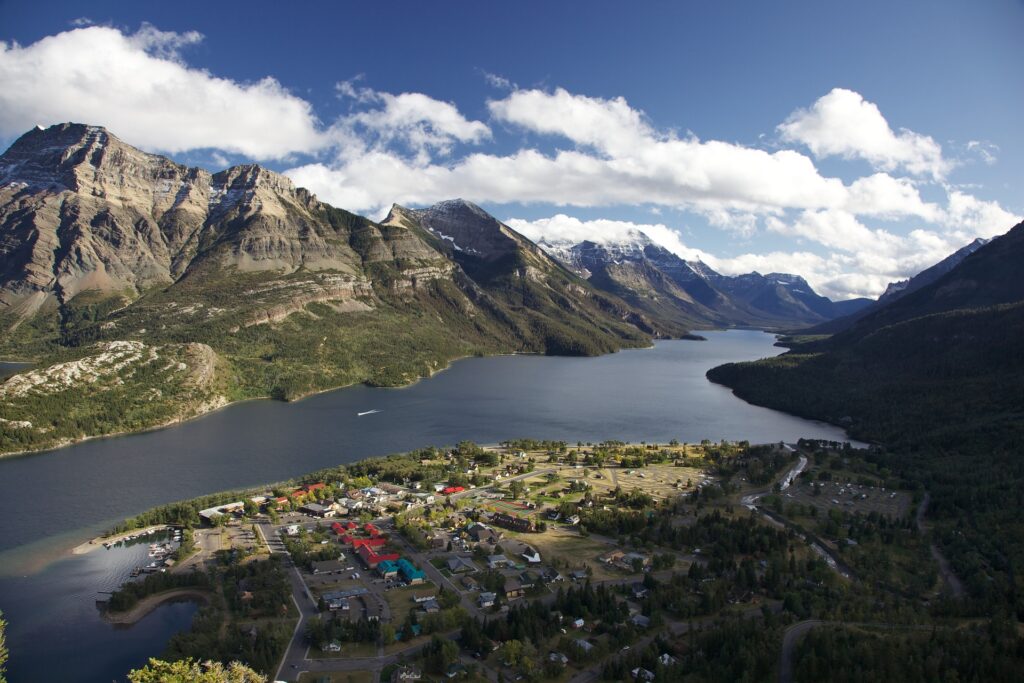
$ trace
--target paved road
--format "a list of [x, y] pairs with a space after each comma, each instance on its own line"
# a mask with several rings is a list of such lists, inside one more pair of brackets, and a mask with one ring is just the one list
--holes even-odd
[[[308, 588], [305, 584], [299, 571], [291, 562], [290, 557], [287, 561], [287, 574], [292, 590], [292, 598], [300, 615], [291, 641], [275, 676], [275, 680], [297, 680], [306, 658], [305, 630], [309, 620], [318, 615], [317, 607]], [[272, 526], [261, 522], [257, 527], [258, 534], [271, 554], [287, 554], [282, 542], [275, 535]]]
[[779, 683], [791, 683], [794, 679], [794, 670], [793, 655], [795, 647], [802, 638], [811, 630], [826, 623], [820, 620], [805, 620], [792, 625], [785, 631], [780, 655], [779, 674]]
[[[778, 527], [793, 529], [801, 539], [808, 543], [809, 547], [827, 563], [829, 567], [845, 578], [850, 579], [854, 578], [852, 569], [847, 565], [817, 537], [798, 527], [788, 520], [758, 505], [760, 499], [772, 492], [768, 490], [759, 490], [747, 494], [741, 497], [740, 502], [751, 511], [762, 514], [769, 522]], [[806, 467], [809, 461], [806, 456], [800, 455], [797, 463], [791, 467], [779, 482], [780, 490], [784, 490], [789, 487]]]

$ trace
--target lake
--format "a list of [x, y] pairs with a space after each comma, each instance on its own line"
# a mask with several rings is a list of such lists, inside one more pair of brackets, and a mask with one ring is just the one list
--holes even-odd
[[[705, 371], [724, 362], [753, 359], [781, 353], [772, 335], [754, 331], [703, 332], [708, 341], [658, 341], [652, 349], [625, 351], [595, 358], [516, 356], [464, 359], [429, 380], [399, 390], [357, 386], [313, 396], [294, 403], [259, 401], [237, 404], [185, 424], [148, 433], [90, 441], [55, 451], [0, 460], [0, 606], [9, 622], [10, 683], [51, 679], [54, 661], [75, 661], [75, 668], [60, 667], [63, 681], [112, 680], [161, 650], [172, 633], [187, 626], [195, 607], [186, 603], [162, 607], [131, 629], [116, 630], [100, 621], [93, 606], [97, 591], [109, 590], [131, 566], [104, 551], [68, 558], [64, 551], [118, 521], [156, 505], [215, 491], [284, 480], [319, 468], [429, 445], [448, 445], [466, 439], [489, 444], [516, 437], [592, 441], [605, 439], [697, 442], [705, 438], [774, 442], [802, 437], [846, 440], [843, 430], [748, 404], [705, 379]], [[88, 657], [73, 657], [88, 643]]]

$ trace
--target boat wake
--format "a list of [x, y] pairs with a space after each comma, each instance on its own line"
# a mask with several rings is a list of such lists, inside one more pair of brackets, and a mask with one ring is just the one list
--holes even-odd
[[357, 413], [357, 416], [361, 417], [367, 415], [373, 414], [381, 412], [380, 410], [376, 409], [372, 410]]

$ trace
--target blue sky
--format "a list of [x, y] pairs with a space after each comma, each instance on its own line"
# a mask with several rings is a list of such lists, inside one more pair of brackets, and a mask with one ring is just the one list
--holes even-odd
[[296, 8], [279, 3], [89, 3], [0, 3], [0, 143], [6, 144], [33, 125], [73, 120], [103, 125], [130, 143], [211, 169], [251, 160], [285, 173], [334, 204], [379, 218], [393, 201], [417, 206], [456, 195], [472, 199], [533, 238], [619, 240], [638, 230], [686, 257], [701, 258], [726, 273], [780, 270], [800, 273], [829, 296], [877, 295], [888, 281], [911, 275], [975, 237], [1003, 233], [1023, 214], [1024, 142], [1019, 123], [1024, 106], [1024, 3], [1016, 0], [934, 1], [893, 3], [745, 2], [697, 3], [421, 3], [320, 3]]

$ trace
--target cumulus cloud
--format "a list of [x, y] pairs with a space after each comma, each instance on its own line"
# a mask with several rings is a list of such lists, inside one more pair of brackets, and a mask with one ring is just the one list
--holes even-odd
[[[429, 160], [431, 153], [448, 154], [455, 143], [477, 144], [492, 137], [490, 129], [484, 122], [467, 120], [453, 104], [435, 99], [420, 93], [403, 93], [396, 95], [356, 85], [356, 80], [339, 82], [336, 87], [338, 94], [366, 107], [339, 118], [330, 129], [336, 139], [364, 148], [372, 146], [384, 148], [396, 143], [405, 145], [424, 161]], [[353, 153], [350, 147], [343, 152], [349, 155]]]
[[861, 158], [884, 170], [903, 169], [915, 175], [928, 175], [936, 179], [944, 177], [952, 167], [952, 162], [943, 158], [941, 146], [932, 138], [906, 129], [894, 132], [876, 105], [864, 99], [859, 93], [841, 88], [836, 88], [815, 102], [810, 108], [797, 110], [777, 128], [784, 141], [805, 144], [818, 158], [836, 155], [848, 158]]
[[[187, 51], [203, 39], [199, 32], [170, 32], [146, 24], [133, 34], [81, 20], [75, 28], [25, 46], [0, 42], [0, 136], [15, 136], [34, 126], [70, 120], [104, 125], [129, 142], [146, 149], [171, 153], [200, 150], [217, 164], [232, 158], [287, 161], [288, 175], [332, 204], [381, 217], [392, 202], [418, 206], [457, 196], [492, 205], [540, 204], [555, 207], [641, 207], [656, 214], [664, 208], [699, 214], [710, 228], [725, 231], [730, 239], [755, 240], [763, 235], [772, 252], [722, 257], [693, 248], [670, 225], [576, 219], [562, 212], [547, 219], [514, 224], [528, 234], [616, 239], [636, 231], [685, 258], [700, 258], [724, 272], [785, 270], [799, 272], [828, 295], [878, 294], [888, 281], [908, 276], [975, 238], [1003, 232], [1021, 219], [995, 202], [978, 198], [945, 179], [954, 164], [932, 138], [906, 129], [894, 130], [876, 106], [855, 92], [837, 88], [804, 109], [798, 109], [776, 129], [783, 147], [765, 148], [715, 140], [656, 126], [647, 115], [622, 97], [601, 98], [555, 89], [522, 89], [506, 78], [484, 73], [485, 80], [500, 91], [487, 103], [488, 121], [472, 120], [454, 104], [417, 92], [391, 93], [368, 87], [361, 76], [335, 85], [349, 111], [328, 122], [319, 121], [310, 103], [293, 94], [272, 77], [245, 83], [222, 78], [187, 63]], [[842, 179], [821, 174], [813, 159], [832, 156], [866, 160], [876, 168], [871, 175]], [[991, 164], [998, 148], [988, 142], [972, 141], [953, 148]], [[498, 152], [485, 146], [501, 134], [521, 142]]]
[[840, 179], [821, 177], [810, 158], [791, 149], [771, 152], [713, 140], [703, 142], [694, 137], [683, 139], [653, 130], [640, 111], [631, 109], [623, 98], [604, 99], [573, 95], [563, 90], [550, 91], [514, 91], [506, 98], [488, 103], [493, 119], [541, 136], [554, 136], [572, 143], [571, 147], [546, 153], [530, 146], [506, 155], [475, 153], [442, 165], [419, 153], [412, 159], [393, 150], [374, 149], [366, 155], [342, 155], [332, 163], [319, 162], [289, 170], [289, 174], [329, 200], [362, 197], [363, 203], [348, 208], [373, 212], [393, 201], [430, 201], [459, 195], [474, 201], [537, 203], [593, 207], [621, 204], [650, 204], [685, 208], [722, 215], [734, 212], [741, 223], [743, 214], [779, 212], [789, 207], [818, 208], [843, 205], [849, 192]]
[[258, 159], [274, 159], [320, 149], [325, 142], [310, 104], [288, 92], [279, 82], [269, 77], [253, 83], [238, 83], [183, 64], [180, 50], [201, 40], [198, 32], [168, 33], [146, 25], [130, 36], [114, 28], [98, 26], [83, 27], [46, 37], [28, 46], [0, 42], [0, 134], [9, 136], [21, 133], [35, 125], [71, 121], [104, 125], [129, 142], [147, 149], [173, 153], [202, 148], [216, 148]]

